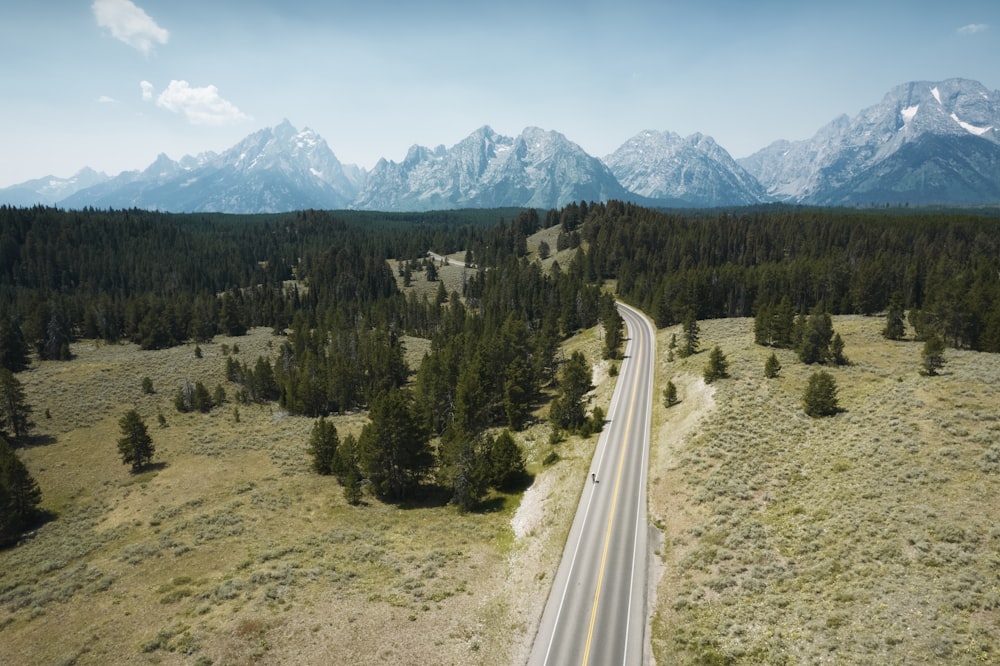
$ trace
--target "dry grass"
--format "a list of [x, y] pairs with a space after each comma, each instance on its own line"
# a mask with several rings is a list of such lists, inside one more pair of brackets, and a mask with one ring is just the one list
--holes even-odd
[[[541, 461], [553, 450], [544, 421], [519, 434], [533, 472], [548, 495], [535, 497], [519, 513], [534, 522], [529, 534], [516, 537], [511, 524], [521, 497], [497, 495], [485, 513], [461, 514], [451, 506], [400, 508], [373, 501], [362, 507], [348, 506], [336, 481], [310, 473], [305, 450], [312, 420], [287, 415], [273, 406], [240, 406], [238, 422], [231, 404], [207, 414], [178, 414], [171, 397], [185, 379], [224, 385], [224, 345], [239, 347], [238, 358], [248, 362], [275, 351], [279, 343], [263, 328], [247, 336], [201, 345], [204, 358], [196, 359], [193, 346], [146, 353], [130, 345], [107, 346], [86, 342], [74, 346], [75, 361], [40, 363], [20, 376], [34, 408], [42, 443], [21, 453], [42, 489], [44, 506], [58, 515], [18, 547], [0, 552], [0, 662], [21, 664], [198, 663], [365, 663], [510, 664], [526, 655], [573, 512], [585, 466], [597, 438], [556, 443], [561, 462], [543, 468]], [[145, 417], [156, 447], [155, 466], [134, 476], [116, 455], [117, 418], [134, 406]], [[361, 431], [363, 413], [334, 418], [341, 435]], [[596, 358], [599, 340], [592, 330], [570, 343]], [[426, 341], [407, 339], [415, 363]], [[595, 400], [608, 401], [611, 382], [603, 381]], [[142, 393], [144, 376], [151, 377], [156, 394]], [[157, 413], [165, 415], [168, 427], [157, 427]]]
[[[995, 664], [1000, 658], [1000, 589], [997, 574], [1000, 533], [992, 518], [1000, 505], [1000, 356], [949, 350], [944, 376], [931, 378], [918, 374], [920, 343], [886, 341], [877, 333], [884, 322], [878, 318], [838, 317], [833, 323], [844, 339], [851, 366], [832, 370], [840, 390], [841, 415], [817, 420], [804, 416], [800, 398], [812, 369], [800, 364], [791, 352], [777, 351], [784, 370], [776, 380], [763, 379], [763, 363], [771, 351], [753, 345], [750, 319], [702, 323], [702, 348], [719, 344], [731, 363], [732, 378], [715, 383], [710, 400], [699, 380], [708, 353], [671, 363], [660, 361], [659, 384], [674, 376], [682, 402], [670, 410], [658, 407], [651, 472], [651, 513], [666, 534], [661, 553], [663, 569], [654, 610], [652, 642], [658, 663]], [[660, 332], [662, 359], [664, 355], [671, 330]]]

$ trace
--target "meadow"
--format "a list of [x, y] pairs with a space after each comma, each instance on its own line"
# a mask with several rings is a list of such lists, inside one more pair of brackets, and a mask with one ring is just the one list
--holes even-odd
[[670, 330], [660, 331], [659, 382], [674, 378], [682, 402], [658, 412], [654, 425], [649, 512], [665, 536], [657, 558], [661, 573], [653, 614], [652, 646], [658, 664], [982, 664], [1000, 661], [1000, 580], [998, 574], [1000, 535], [994, 513], [1000, 506], [1000, 356], [948, 349], [943, 374], [933, 377], [920, 375], [920, 342], [885, 340], [880, 334], [883, 317], [835, 316], [834, 329], [843, 336], [850, 365], [829, 369], [838, 384], [841, 413], [816, 420], [805, 415], [800, 401], [813, 368], [800, 363], [792, 351], [776, 350], [783, 369], [777, 379], [764, 379], [763, 364], [772, 350], [754, 345], [751, 320], [703, 321], [701, 329], [702, 350], [718, 344], [731, 362], [730, 377], [706, 386], [701, 376], [708, 352], [672, 362], [666, 361]]

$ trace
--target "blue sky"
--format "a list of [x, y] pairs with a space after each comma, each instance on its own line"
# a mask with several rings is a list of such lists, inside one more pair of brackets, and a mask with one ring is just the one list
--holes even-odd
[[878, 101], [895, 85], [915, 80], [976, 79], [992, 90], [1000, 88], [1000, 4], [994, 0], [940, 2], [733, 0], [674, 1], [616, 0], [476, 2], [472, 0], [265, 1], [261, 0], [48, 0], [2, 4], [0, 19], [0, 187], [51, 174], [66, 177], [87, 165], [112, 174], [148, 166], [161, 151], [175, 159], [207, 150], [223, 151], [251, 132], [288, 120], [321, 133], [342, 162], [371, 167], [381, 157], [401, 161], [411, 144], [451, 146], [484, 124], [511, 136], [530, 125], [560, 132], [601, 158], [644, 129], [708, 134], [737, 158], [749, 154], [778, 139], [806, 139], [839, 114], [853, 115]]

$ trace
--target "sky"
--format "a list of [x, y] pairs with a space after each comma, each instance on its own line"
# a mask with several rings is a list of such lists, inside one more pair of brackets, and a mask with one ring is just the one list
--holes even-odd
[[175, 159], [205, 151], [224, 151], [251, 133], [289, 120], [296, 128], [312, 128], [325, 139], [341, 162], [371, 168], [380, 158], [401, 161], [411, 145], [452, 146], [485, 124], [510, 137], [531, 126], [560, 132], [594, 156], [603, 157], [643, 130], [707, 134], [738, 159], [781, 139], [804, 140], [842, 113], [853, 117], [901, 83], [958, 77], [977, 80], [993, 91], [1000, 87], [1000, 2], [993, 0], [906, 1], [714, 0], [510, 0], [486, 3], [475, 0], [45, 0], [38, 2], [4, 2], [0, 8], [0, 187], [50, 175], [67, 178], [85, 166], [114, 175], [126, 170], [144, 169], [162, 152]]

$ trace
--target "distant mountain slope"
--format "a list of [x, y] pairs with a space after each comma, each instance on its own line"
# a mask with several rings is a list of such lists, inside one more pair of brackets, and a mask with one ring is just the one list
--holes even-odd
[[757, 180], [742, 167], [710, 137], [698, 134], [683, 138], [674, 133], [647, 130], [633, 137], [604, 160], [612, 172], [628, 191], [653, 200], [669, 201], [697, 207], [708, 206], [753, 204], [768, 200], [767, 193]]
[[0, 190], [0, 202], [10, 205], [27, 207], [38, 204], [53, 205], [80, 190], [106, 182], [110, 178], [105, 174], [86, 167], [69, 178], [59, 178], [52, 175], [32, 180]]
[[603, 200], [628, 197], [628, 193], [618, 182], [603, 163], [557, 132], [528, 127], [516, 138], [501, 136], [484, 126], [451, 148], [430, 149], [414, 145], [401, 163], [380, 160], [373, 169], [354, 204], [355, 209], [424, 210], [472, 207], [488, 208], [514, 206], [550, 208], [581, 200]]
[[275, 127], [256, 132], [220, 155], [209, 154], [176, 162], [162, 154], [149, 168], [141, 172], [127, 172], [94, 188], [81, 190], [60, 203], [64, 206], [135, 207], [180, 212], [212, 211], [234, 213], [278, 212], [306, 208], [346, 208], [357, 193], [356, 171], [349, 176], [323, 139], [309, 128], [299, 131], [286, 121]]
[[738, 162], [767, 188], [768, 194], [780, 200], [826, 205], [868, 205], [874, 203], [948, 204], [1000, 203], [1000, 95], [971, 80], [952, 79], [941, 82], [911, 82], [892, 89], [879, 104], [863, 110], [855, 117], [840, 116], [806, 141], [775, 143]]

